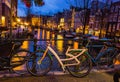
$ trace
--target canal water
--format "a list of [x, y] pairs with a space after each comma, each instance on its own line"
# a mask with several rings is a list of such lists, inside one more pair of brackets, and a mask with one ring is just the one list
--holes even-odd
[[[65, 38], [62, 34], [54, 32], [54, 33], [51, 31], [44, 30], [42, 29], [37, 29], [37, 31], [34, 36], [34, 39], [36, 36], [36, 38], [40, 40], [41, 41], [37, 41], [37, 45], [42, 45], [42, 47], [45, 47], [46, 43], [46, 40], [52, 39], [51, 46], [57, 51], [60, 56], [64, 56], [64, 54], [68, 46], [71, 46], [73, 48], [79, 48], [81, 44], [80, 42], [74, 40], [74, 38]], [[34, 43], [33, 41], [24, 41], [22, 46], [20, 47], [26, 49], [27, 49], [33, 52], [34, 50], [34, 45], [33, 47]], [[52, 70], [59, 70], [60, 68], [60, 66], [57, 61], [55, 57], [52, 58], [55, 58], [53, 64]], [[17, 70], [25, 69], [26, 71], [26, 66], [25, 65], [15, 68]]]
[[[36, 38], [40, 40], [41, 41], [37, 41], [37, 45], [39, 45], [43, 47], [47, 46], [46, 45], [46, 41], [50, 40], [51, 38], [52, 40], [51, 45], [54, 49], [57, 53], [58, 51], [58, 54], [61, 58], [61, 56], [65, 56], [64, 53], [65, 53], [67, 48], [69, 47], [67, 46], [71, 46], [71, 48], [77, 49], [82, 47], [83, 43], [81, 38], [81, 40], [79, 39], [74, 39], [77, 37], [69, 38], [63, 37], [65, 36], [61, 33], [59, 33], [55, 32], [42, 29], [37, 29], [34, 34], [34, 38]], [[24, 41], [22, 47], [21, 48], [27, 49], [31, 51], [32, 53], [34, 50], [34, 42], [32, 41]], [[54, 61], [53, 62], [52, 70], [61, 70], [60, 67], [60, 66], [55, 57], [53, 55], [54, 60], [53, 58]], [[17, 69], [26, 69], [25, 65], [22, 66]]]
[[[82, 45], [80, 41], [77, 41], [73, 38], [65, 38], [63, 35], [63, 34], [58, 33], [54, 32], [41, 29], [37, 29], [37, 31], [36, 29], [37, 33], [35, 33], [34, 38], [36, 38], [40, 40], [41, 41], [37, 41], [37, 45], [40, 45], [45, 46], [46, 45], [46, 41], [52, 39], [51, 45], [55, 48], [60, 52], [64, 52], [67, 47], [67, 46], [71, 46], [73, 48], [77, 48], [82, 47], [79, 45]], [[34, 42], [32, 41], [24, 41], [22, 48], [29, 49], [31, 51], [35, 50], [33, 48]]]
[[[41, 29], [37, 29], [37, 33], [35, 33], [34, 38], [36, 37], [36, 38], [41, 40], [39, 41], [37, 41], [37, 45], [42, 45], [43, 48], [46, 44], [46, 40], [52, 39], [51, 45], [57, 50], [55, 51], [60, 53], [60, 57], [62, 52], [63, 54], [62, 53], [63, 57], [66, 50], [68, 46], [70, 46], [75, 49], [77, 49], [81, 47], [82, 43], [82, 41], [78, 40], [76, 42], [75, 38], [65, 38], [63, 35], [63, 34], [50, 31]], [[34, 42], [32, 41], [24, 41], [22, 47], [21, 48], [27, 49], [33, 52], [34, 48]], [[53, 65], [52, 70], [61, 70], [60, 67], [60, 66], [55, 58], [55, 60], [54, 60], [53, 58], [54, 62], [53, 60]], [[26, 69], [25, 65], [22, 66], [17, 69]]]

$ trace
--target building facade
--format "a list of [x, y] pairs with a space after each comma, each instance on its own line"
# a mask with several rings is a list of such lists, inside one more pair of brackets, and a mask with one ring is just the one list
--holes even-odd
[[0, 28], [4, 29], [2, 28], [8, 28], [9, 27], [11, 22], [11, 18], [13, 18], [17, 16], [17, 0], [0, 0]]
[[1, 23], [2, 11], [2, 0], [0, 0], [0, 25], [1, 27]]
[[106, 33], [106, 37], [111, 37], [120, 36], [120, 1], [113, 3], [110, 8], [110, 13], [108, 19], [108, 23], [106, 29], [107, 27]]

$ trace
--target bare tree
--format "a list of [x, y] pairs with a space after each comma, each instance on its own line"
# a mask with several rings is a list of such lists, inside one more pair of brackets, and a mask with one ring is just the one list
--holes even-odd
[[[91, 13], [94, 15], [95, 15], [95, 19], [99, 19], [99, 24], [100, 25], [96, 26], [100, 28], [100, 36], [101, 38], [102, 27], [103, 29], [104, 21], [105, 17], [108, 15], [109, 11], [109, 7], [112, 1], [113, 0], [105, 0], [104, 4], [100, 4], [104, 2], [99, 3], [101, 2], [98, 0], [68, 0], [67, 1], [70, 5], [70, 6], [74, 7], [75, 11], [78, 12], [79, 20], [80, 18], [80, 23], [82, 23], [83, 30], [83, 34], [85, 34], [85, 31], [86, 27], [89, 23], [89, 18], [91, 17], [89, 17]], [[73, 1], [75, 2], [73, 3], [72, 1]]]
[[[99, 1], [97, 7], [97, 11], [95, 13], [95, 17], [97, 22], [98, 20], [98, 23], [96, 27], [99, 28], [100, 31], [99, 38], [103, 37], [102, 36], [102, 31], [105, 30], [107, 22], [107, 18], [109, 14], [110, 8], [110, 6], [112, 2], [111, 0], [106, 0], [106, 2], [102, 3]], [[99, 6], [98, 7], [98, 5], [99, 5]]]
[[83, 34], [85, 34], [85, 29], [87, 25], [89, 18], [89, 11], [90, 13], [89, 9], [89, 5], [91, 1], [92, 0], [68, 0], [67, 2], [69, 3], [72, 9], [75, 9], [75, 12], [78, 12], [79, 19], [81, 24], [82, 24], [83, 30]]

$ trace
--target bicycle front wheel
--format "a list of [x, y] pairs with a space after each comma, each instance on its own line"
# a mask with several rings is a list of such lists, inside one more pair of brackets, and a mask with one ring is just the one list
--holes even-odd
[[85, 76], [89, 74], [91, 70], [92, 66], [92, 62], [89, 56], [85, 54], [82, 55], [78, 57], [78, 58], [80, 62], [80, 64], [79, 65], [71, 66], [67, 66], [68, 71], [72, 76], [79, 77], [80, 78]]
[[44, 59], [43, 59], [41, 63], [38, 63], [38, 61], [42, 58], [44, 51], [41, 51], [39, 50], [37, 51], [33, 54], [30, 55], [26, 64], [29, 74], [30, 73], [34, 76], [42, 76], [48, 73], [50, 70], [52, 66], [52, 60], [50, 56], [50, 55], [47, 54]]
[[13, 53], [10, 60], [10, 64], [12, 68], [12, 71], [18, 74], [23, 74], [27, 73], [26, 64], [25, 65], [28, 55], [30, 55], [30, 52], [28, 50], [22, 49], [20, 50], [18, 50]]

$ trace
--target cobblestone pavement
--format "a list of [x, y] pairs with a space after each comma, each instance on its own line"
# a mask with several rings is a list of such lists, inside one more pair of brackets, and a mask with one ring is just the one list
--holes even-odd
[[[99, 69], [98, 71], [96, 67], [93, 67], [89, 75], [86, 76], [82, 78], [78, 78], [74, 77], [67, 73], [63, 73], [60, 68], [57, 64], [56, 62], [52, 69], [46, 76], [40, 77], [36, 77], [32, 76], [28, 73], [23, 76], [18, 75], [13, 73], [9, 73], [8, 71], [0, 71], [0, 82], [113, 82], [113, 78], [114, 70], [116, 69], [112, 69], [112, 68], [108, 70], [103, 69], [101, 70]], [[115, 66], [116, 68], [120, 69], [120, 66]]]
[[56, 62], [52, 69], [52, 71], [51, 71], [45, 76], [40, 77], [36, 77], [32, 76], [28, 73], [23, 76], [18, 75], [16, 74], [12, 74], [7, 71], [0, 71], [0, 82], [113, 82], [113, 79], [114, 69], [110, 69], [106, 71], [107, 70], [102, 69], [102, 70], [99, 69], [98, 71], [94, 66], [92, 69], [89, 75], [86, 76], [82, 78], [78, 78], [74, 77], [67, 73], [63, 73], [60, 68], [59, 65], [58, 67]]
[[109, 72], [109, 73], [107, 72], [93, 71], [88, 75], [82, 78], [77, 78], [72, 76], [68, 74], [65, 74], [60, 71], [55, 72], [55, 71], [53, 72], [49, 72], [48, 75], [40, 77], [36, 77], [32, 76], [29, 74], [23, 75], [25, 76], [19, 76], [14, 74], [10, 74], [6, 72], [7, 73], [1, 74], [4, 72], [0, 73], [1, 78], [0, 76], [0, 82], [113, 82], [113, 78], [112, 80], [113, 76], [113, 72]]

